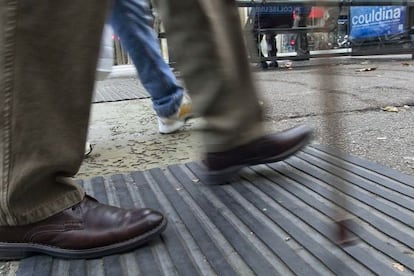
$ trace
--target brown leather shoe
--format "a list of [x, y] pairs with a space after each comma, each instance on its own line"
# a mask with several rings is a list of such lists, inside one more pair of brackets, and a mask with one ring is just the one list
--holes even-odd
[[204, 183], [212, 185], [217, 184], [221, 184], [228, 181], [237, 174], [240, 169], [246, 166], [270, 163], [282, 160], [292, 155], [309, 143], [312, 137], [313, 131], [311, 127], [304, 125], [300, 125], [285, 131], [264, 136], [247, 144], [238, 147], [224, 152], [208, 153], [205, 160], [203, 162], [207, 169], [202, 174]]
[[131, 250], [147, 242], [161, 233], [167, 225], [167, 219], [159, 212], [149, 209], [135, 209], [127, 210], [102, 204], [87, 195], [82, 202], [40, 222], [22, 226], [0, 226], [0, 260], [15, 260], [39, 253], [61, 258], [95, 258]]

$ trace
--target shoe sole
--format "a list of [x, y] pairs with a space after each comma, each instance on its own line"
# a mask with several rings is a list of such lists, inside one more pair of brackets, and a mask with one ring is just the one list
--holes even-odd
[[160, 127], [159, 125], [159, 133], [164, 135], [167, 134], [171, 134], [176, 132], [183, 128], [187, 121], [193, 118], [194, 116], [195, 115], [190, 115], [188, 116], [187, 116], [181, 120], [177, 121], [172, 125], [171, 125], [168, 127]]
[[148, 232], [137, 237], [118, 243], [96, 248], [76, 250], [74, 249], [66, 249], [45, 245], [33, 243], [8, 243], [0, 242], [0, 260], [2, 261], [19, 260], [34, 255], [42, 254], [64, 259], [87, 259], [104, 257], [104, 256], [126, 252], [134, 249], [145, 244], [163, 232], [167, 225], [167, 220], [165, 217], [160, 225]]
[[217, 185], [225, 183], [231, 181], [237, 174], [241, 169], [247, 166], [251, 166], [261, 164], [266, 164], [280, 161], [285, 159], [291, 156], [306, 146], [310, 141], [313, 135], [309, 135], [300, 143], [288, 150], [279, 155], [273, 156], [267, 159], [254, 161], [239, 165], [230, 167], [223, 170], [217, 170], [213, 171], [202, 165], [202, 170], [201, 175], [205, 184], [210, 185]]

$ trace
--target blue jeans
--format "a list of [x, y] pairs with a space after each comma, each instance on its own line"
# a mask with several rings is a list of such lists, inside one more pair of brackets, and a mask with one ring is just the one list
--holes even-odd
[[[169, 47], [179, 68], [189, 92], [196, 113], [202, 117], [205, 123], [202, 132], [206, 152], [220, 152], [229, 150], [248, 143], [265, 135], [263, 124], [263, 111], [259, 103], [258, 92], [253, 79], [247, 58], [243, 34], [240, 23], [240, 17], [235, 0], [157, 0], [157, 5], [161, 13], [167, 31]], [[214, 14], [214, 18], [209, 17]]]
[[157, 36], [152, 26], [152, 14], [149, 5], [148, 0], [115, 0], [110, 15], [110, 22], [115, 32], [120, 38], [123, 46], [130, 56], [137, 70], [141, 82], [150, 95], [152, 100], [154, 109], [158, 116], [163, 117], [167, 117], [177, 112], [183, 96], [183, 88], [178, 85], [176, 78], [168, 64], [164, 60], [161, 54]]

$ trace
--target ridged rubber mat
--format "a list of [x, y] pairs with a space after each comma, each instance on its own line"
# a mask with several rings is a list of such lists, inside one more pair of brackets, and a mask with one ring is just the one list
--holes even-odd
[[[20, 261], [17, 275], [182, 275], [186, 276], [201, 275], [402, 275], [414, 275], [414, 177], [359, 158], [343, 154], [319, 145], [312, 145], [285, 161], [267, 165], [260, 165], [244, 169], [240, 175], [240, 180], [230, 185], [205, 186], [199, 176], [197, 163], [170, 166], [147, 171], [106, 177], [96, 177], [81, 183], [87, 191], [100, 201], [124, 207], [145, 206], [164, 211], [168, 215], [169, 224], [163, 235], [146, 246], [129, 253], [92, 260], [61, 260], [43, 256], [36, 256]], [[338, 210], [345, 212], [353, 218], [347, 229], [349, 235], [357, 236], [357, 243], [344, 247], [336, 244], [336, 226], [334, 220]]]

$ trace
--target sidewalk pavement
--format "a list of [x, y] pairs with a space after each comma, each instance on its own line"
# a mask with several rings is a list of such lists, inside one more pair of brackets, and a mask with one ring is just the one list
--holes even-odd
[[[304, 62], [281, 61], [279, 69], [254, 73], [261, 94], [265, 112], [265, 124], [268, 131], [276, 131], [291, 127], [299, 123], [307, 123], [315, 126], [317, 133], [313, 143], [328, 145], [331, 140], [327, 131], [329, 118], [324, 112], [321, 101], [319, 68], [329, 63], [330, 74], [337, 86], [334, 92], [341, 102], [341, 107], [338, 111], [341, 116], [341, 137], [338, 141], [339, 147], [346, 152], [387, 166], [414, 176], [414, 81], [414, 62], [409, 54], [397, 56], [345, 57], [326, 59], [314, 59]], [[78, 175], [80, 178], [142, 170], [178, 163], [183, 163], [199, 159], [201, 147], [197, 132], [199, 120], [191, 120], [182, 131], [171, 135], [160, 135], [157, 130], [157, 121], [149, 99], [141, 99], [116, 102], [93, 104], [89, 138], [94, 147], [92, 155], [86, 159]], [[123, 78], [135, 78], [136, 74], [133, 65], [115, 66], [113, 72], [107, 81], [118, 81]]]

